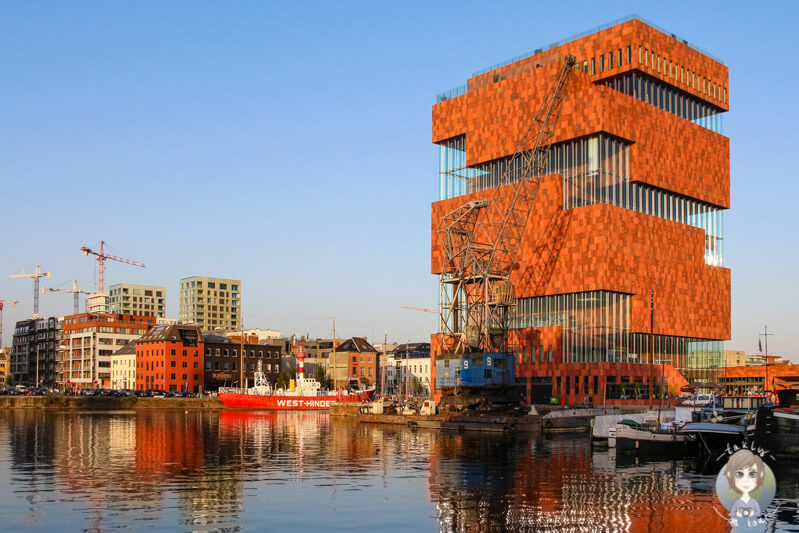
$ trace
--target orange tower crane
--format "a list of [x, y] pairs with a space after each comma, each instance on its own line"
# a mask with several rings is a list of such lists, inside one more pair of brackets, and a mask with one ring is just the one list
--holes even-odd
[[98, 293], [104, 292], [105, 262], [108, 259], [144, 268], [146, 266], [143, 263], [107, 254], [104, 251], [104, 241], [101, 241], [99, 252], [92, 250], [86, 246], [80, 247], [85, 256], [91, 254], [97, 256], [98, 268]]

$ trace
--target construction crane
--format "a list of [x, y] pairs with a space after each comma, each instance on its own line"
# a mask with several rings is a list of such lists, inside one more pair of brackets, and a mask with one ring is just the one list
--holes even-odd
[[43, 277], [51, 278], [51, 272], [41, 272], [39, 263], [37, 264], [33, 273], [29, 274], [25, 274], [24, 269], [21, 274], [15, 275], [11, 275], [8, 277], [12, 279], [27, 278], [34, 278], [34, 309], [33, 318], [35, 319], [39, 317], [39, 286], [40, 284], [39, 279]]
[[44, 287], [42, 289], [42, 294], [49, 292], [72, 293], [74, 296], [74, 303], [73, 307], [75, 316], [79, 313], [79, 294], [90, 294], [90, 292], [79, 289], [76, 280], [72, 279], [72, 290], [66, 289], [56, 289]]
[[440, 325], [442, 355], [503, 351], [507, 348], [507, 333], [516, 303], [510, 276], [526, 225], [548, 162], [549, 150], [576, 59], [569, 54], [544, 100], [519, 142], [490, 198], [471, 201], [444, 216], [437, 231], [443, 247], [443, 260], [440, 281], [441, 306]]
[[410, 306], [401, 306], [405, 309], [414, 310], [431, 313], [438, 314], [439, 312], [440, 311], [426, 308], [421, 308]]
[[12, 308], [17, 304], [17, 300], [0, 300], [0, 348], [2, 348], [2, 340], [3, 320], [2, 316], [4, 305], [10, 304]]
[[120, 262], [144, 268], [144, 264], [139, 262], [107, 254], [104, 251], [104, 241], [101, 241], [99, 252], [92, 250], [86, 246], [80, 247], [85, 256], [91, 254], [97, 256], [98, 268], [98, 280], [97, 293], [104, 293], [105, 261], [109, 259]]

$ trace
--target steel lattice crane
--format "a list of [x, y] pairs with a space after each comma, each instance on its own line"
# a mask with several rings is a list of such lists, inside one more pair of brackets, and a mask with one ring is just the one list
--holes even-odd
[[101, 241], [100, 246], [100, 252], [94, 251], [85, 246], [80, 248], [84, 255], [91, 254], [97, 256], [98, 268], [98, 293], [104, 292], [105, 262], [108, 259], [145, 268], [144, 264], [139, 262], [107, 254], [104, 251], [104, 241]]
[[51, 278], [51, 272], [41, 272], [39, 263], [37, 264], [33, 273], [29, 274], [25, 274], [23, 269], [22, 274], [15, 275], [11, 275], [8, 277], [12, 279], [27, 278], [34, 278], [34, 310], [33, 317], [34, 319], [39, 317], [39, 288], [40, 284], [39, 279], [43, 277]]
[[437, 231], [443, 247], [443, 261], [440, 279], [441, 308], [440, 313], [441, 355], [502, 351], [506, 347], [507, 332], [516, 303], [510, 277], [513, 266], [530, 213], [548, 162], [549, 150], [576, 59], [569, 54], [544, 100], [518, 144], [490, 198], [471, 201], [444, 216]]
[[12, 308], [17, 304], [17, 300], [0, 300], [0, 348], [2, 348], [2, 344], [3, 320], [3, 309], [5, 304], [10, 304]]
[[74, 310], [73, 314], [77, 315], [79, 312], [79, 294], [90, 294], [90, 292], [79, 289], [76, 280], [72, 279], [72, 289], [56, 289], [44, 287], [42, 289], [42, 294], [49, 292], [72, 293], [74, 296], [74, 305], [73, 303]]

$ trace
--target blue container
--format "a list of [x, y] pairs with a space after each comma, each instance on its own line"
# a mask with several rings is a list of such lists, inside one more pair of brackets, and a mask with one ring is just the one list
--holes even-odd
[[436, 387], [473, 387], [506, 386], [515, 385], [515, 357], [511, 354], [501, 352], [470, 353], [459, 358], [436, 359]]

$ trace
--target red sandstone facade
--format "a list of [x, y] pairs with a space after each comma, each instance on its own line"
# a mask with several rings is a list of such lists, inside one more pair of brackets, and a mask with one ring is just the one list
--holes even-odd
[[[729, 138], [682, 116], [691, 104], [715, 116], [728, 110], [728, 67], [673, 37], [634, 19], [468, 79], [467, 93], [438, 102], [432, 109], [432, 142], [442, 145], [464, 135], [466, 165], [473, 167], [511, 156], [524, 130], [552, 84], [566, 54], [577, 56], [577, 70], [573, 73], [556, 130], [554, 144], [601, 135], [626, 144], [629, 184], [673, 198], [689, 199], [717, 212], [730, 206]], [[654, 215], [602, 202], [565, 208], [564, 178], [560, 173], [543, 177], [511, 277], [517, 299], [605, 291], [622, 294], [630, 300], [628, 333], [650, 333], [650, 290], [655, 292], [654, 334], [663, 338], [717, 341], [730, 339], [730, 270], [707, 262], [706, 229], [669, 219], [653, 209]], [[574, 402], [589, 396], [595, 403], [628, 403], [628, 398], [607, 399], [607, 382], [647, 385], [650, 371], [645, 354], [637, 353], [638, 363], [605, 361], [567, 362], [563, 352], [563, 326], [521, 328], [511, 332], [510, 348], [516, 352], [517, 376], [522, 384], [549, 379], [554, 393]], [[435, 275], [441, 272], [442, 248], [436, 231], [442, 216], [471, 200], [492, 197], [490, 189], [444, 199], [432, 204], [431, 237], [431, 270]], [[691, 379], [692, 355], [677, 352], [656, 357], [658, 378], [662, 371], [671, 389], [677, 389]], [[658, 106], [645, 94], [629, 95], [612, 87], [613, 82], [634, 75], [659, 88], [669, 101]], [[705, 361], [700, 381], [713, 374]], [[431, 355], [435, 361], [438, 339], [433, 335]], [[686, 103], [675, 112], [676, 94]], [[553, 352], [552, 361], [539, 353], [547, 353]]]

